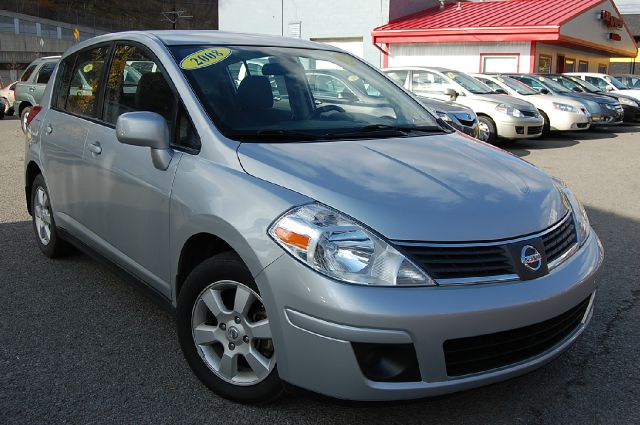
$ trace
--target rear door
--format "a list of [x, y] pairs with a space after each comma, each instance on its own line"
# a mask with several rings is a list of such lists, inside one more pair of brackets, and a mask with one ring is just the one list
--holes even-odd
[[110, 45], [105, 45], [85, 50], [67, 57], [62, 61], [58, 70], [50, 108], [43, 119], [42, 134], [42, 145], [45, 174], [57, 222], [63, 227], [85, 241], [89, 240], [92, 216], [101, 206], [96, 204], [97, 198], [91, 187], [87, 184], [88, 170], [83, 160], [86, 145], [95, 132], [98, 113], [98, 89]]

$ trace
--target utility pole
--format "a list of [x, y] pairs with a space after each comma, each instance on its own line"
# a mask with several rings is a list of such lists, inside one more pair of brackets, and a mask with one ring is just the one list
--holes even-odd
[[174, 0], [173, 11], [163, 11], [162, 14], [165, 20], [169, 21], [172, 25], [172, 29], [175, 30], [177, 25], [178, 21], [182, 19], [191, 19], [194, 17], [186, 14], [188, 13], [184, 10], [178, 10], [176, 6], [176, 2]]

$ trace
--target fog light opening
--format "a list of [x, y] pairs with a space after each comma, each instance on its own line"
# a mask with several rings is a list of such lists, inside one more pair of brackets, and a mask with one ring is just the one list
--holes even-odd
[[416, 382], [421, 380], [415, 349], [413, 344], [382, 344], [360, 343], [352, 343], [353, 348], [361, 370], [365, 377], [371, 381], [384, 382]]

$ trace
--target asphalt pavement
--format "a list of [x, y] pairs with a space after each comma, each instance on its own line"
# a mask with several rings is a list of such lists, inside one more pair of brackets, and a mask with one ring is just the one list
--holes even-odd
[[271, 406], [247, 407], [221, 399], [207, 389], [193, 376], [180, 351], [172, 315], [111, 269], [79, 252], [63, 260], [48, 260], [37, 248], [25, 206], [23, 176], [24, 138], [14, 117], [0, 121], [0, 337], [0, 424], [110, 423], [143, 424], [187, 423], [366, 424], [379, 423], [430, 424], [640, 424], [640, 304], [640, 127], [627, 127], [555, 136], [551, 139], [519, 142], [508, 150], [564, 179], [586, 206], [591, 222], [605, 245], [606, 259], [600, 279], [592, 323], [575, 345], [557, 360], [528, 375], [490, 386], [438, 398], [398, 403], [343, 403], [298, 392]]

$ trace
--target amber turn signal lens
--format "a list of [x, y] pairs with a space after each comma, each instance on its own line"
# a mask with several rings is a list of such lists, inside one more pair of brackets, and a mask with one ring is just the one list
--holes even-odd
[[292, 232], [281, 227], [277, 227], [275, 230], [275, 233], [282, 242], [289, 245], [295, 246], [302, 249], [306, 250], [308, 248], [310, 237], [293, 232]]

